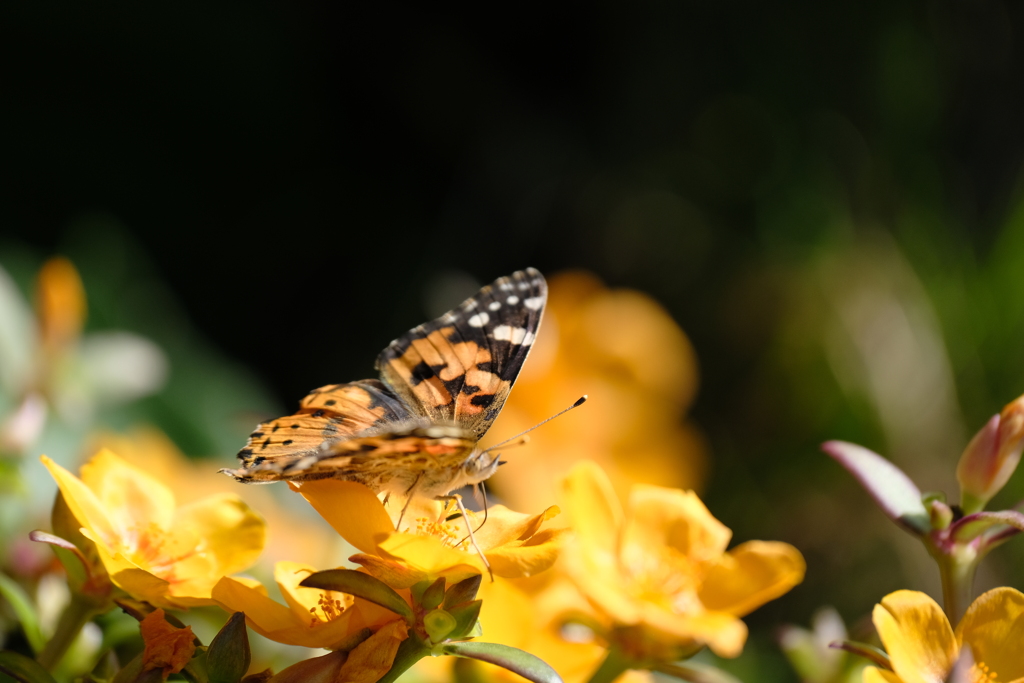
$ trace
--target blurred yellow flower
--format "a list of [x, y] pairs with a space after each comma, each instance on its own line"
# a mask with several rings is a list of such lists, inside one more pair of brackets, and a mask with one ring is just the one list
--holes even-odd
[[989, 591], [978, 597], [968, 609], [954, 632], [942, 609], [927, 595], [918, 591], [901, 590], [889, 594], [874, 608], [872, 619], [890, 659], [892, 672], [869, 666], [864, 670], [863, 683], [943, 683], [954, 667], [964, 648], [969, 647], [974, 662], [969, 674], [969, 680], [978, 682], [1005, 683], [1022, 683], [1024, 679], [1024, 656], [1020, 650], [1024, 639], [1024, 593], [1008, 587], [1000, 587]]
[[317, 570], [313, 567], [295, 562], [278, 562], [275, 567], [275, 581], [288, 606], [272, 601], [263, 585], [249, 579], [224, 577], [213, 587], [212, 598], [228, 612], [244, 612], [250, 627], [270, 640], [286, 644], [314, 648], [336, 649], [352, 634], [364, 628], [376, 629], [384, 624], [400, 618], [392, 612], [369, 602], [341, 593], [299, 586], [300, 582]]
[[63, 257], [55, 257], [48, 260], [41, 268], [37, 276], [35, 294], [35, 303], [42, 345], [45, 351], [52, 352], [63, 350], [78, 340], [85, 320], [87, 308], [85, 292], [80, 276], [71, 261]]
[[586, 393], [591, 398], [586, 405], [533, 432], [528, 446], [508, 453], [507, 462], [490, 481], [508, 504], [517, 509], [534, 509], [557, 497], [557, 483], [573, 463], [585, 458], [598, 461], [610, 474], [621, 496], [634, 481], [685, 488], [699, 487], [705, 475], [705, 445], [697, 429], [682, 420], [697, 388], [697, 363], [689, 340], [668, 313], [648, 295], [624, 289], [609, 290], [595, 276], [576, 270], [549, 279], [549, 298], [545, 318], [529, 359], [485, 444], [490, 445], [539, 423]]
[[[367, 572], [394, 588], [407, 588], [423, 580], [435, 580], [442, 577], [453, 583], [487, 571], [479, 555], [469, 541], [465, 523], [460, 515], [450, 519], [449, 506], [433, 501], [421, 501], [422, 507], [411, 507], [407, 513], [406, 530], [398, 531], [387, 509], [369, 488], [355, 482], [327, 479], [292, 484], [338, 533], [361, 552], [350, 559], [364, 567]], [[558, 558], [562, 530], [542, 528], [545, 522], [559, 513], [557, 507], [550, 507], [535, 516], [517, 513], [502, 506], [492, 506], [485, 525], [477, 529], [482, 519], [477, 513], [468, 512], [476, 540], [494, 574], [505, 577], [526, 576], [545, 570]]]
[[264, 545], [265, 529], [263, 519], [236, 496], [225, 494], [209, 497], [181, 507], [176, 506], [173, 494], [163, 483], [141, 470], [131, 466], [108, 450], [102, 450], [81, 468], [79, 479], [44, 455], [41, 459], [57, 483], [69, 509], [81, 526], [81, 533], [92, 542], [113, 583], [132, 596], [159, 607], [178, 608], [212, 603], [209, 591], [222, 576], [243, 570], [256, 560]]
[[783, 594], [802, 581], [806, 564], [798, 551], [786, 543], [750, 541], [726, 552], [732, 532], [713, 517], [693, 492], [635, 484], [624, 511], [605, 473], [594, 462], [577, 463], [563, 485], [565, 503], [575, 534], [564, 555], [567, 572], [594, 608], [614, 625], [607, 639], [632, 663], [670, 662], [691, 654], [706, 645], [719, 656], [735, 657], [741, 652], [747, 636], [747, 628], [739, 618], [766, 602]]
[[265, 519], [267, 538], [263, 552], [259, 559], [260, 576], [270, 576], [276, 562], [288, 560], [320, 567], [339, 565], [349, 553], [326, 522], [305, 506], [289, 507], [281, 502], [279, 498], [292, 496], [289, 491], [274, 491], [276, 487], [262, 486], [240, 487], [237, 482], [217, 474], [222, 464], [211, 458], [191, 458], [182, 453], [166, 434], [152, 426], [139, 426], [123, 434], [106, 431], [94, 433], [85, 452], [95, 452], [105, 447], [116, 453], [130, 464], [144, 470], [170, 488], [180, 505], [213, 495], [227, 493], [238, 495]]

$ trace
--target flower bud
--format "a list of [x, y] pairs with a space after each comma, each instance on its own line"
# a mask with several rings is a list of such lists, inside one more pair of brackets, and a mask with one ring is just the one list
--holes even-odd
[[963, 511], [968, 514], [979, 511], [1006, 483], [1017, 467], [1024, 449], [1024, 395], [1005, 406], [1000, 414], [995, 416], [974, 436], [962, 455], [957, 468], [957, 477], [961, 487]]

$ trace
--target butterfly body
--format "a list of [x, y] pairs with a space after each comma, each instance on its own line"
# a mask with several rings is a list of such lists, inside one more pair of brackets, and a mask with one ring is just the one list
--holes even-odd
[[245, 483], [338, 478], [363, 483], [375, 491], [435, 497], [488, 478], [498, 466], [498, 456], [476, 447], [499, 413], [528, 354], [539, 328], [548, 289], [539, 271], [527, 269], [499, 279], [439, 318], [418, 326], [389, 344], [376, 359], [380, 378], [318, 388], [302, 399], [298, 413], [259, 424], [238, 456], [242, 467], [221, 471]]

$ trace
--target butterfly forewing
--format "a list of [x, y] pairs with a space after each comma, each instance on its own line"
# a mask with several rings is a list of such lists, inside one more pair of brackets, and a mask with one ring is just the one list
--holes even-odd
[[259, 424], [240, 453], [241, 468], [223, 471], [246, 484], [334, 477], [363, 483], [377, 491], [439, 495], [480, 479], [467, 480], [464, 466], [503, 405], [536, 337], [547, 296], [546, 282], [537, 270], [527, 269], [499, 279], [436, 320], [417, 326], [388, 346], [376, 360], [381, 379], [321, 387], [304, 397], [296, 414]]
[[546, 282], [537, 270], [527, 269], [499, 279], [439, 318], [414, 328], [390, 344], [378, 357], [377, 366], [385, 383], [410, 406], [434, 422], [453, 423], [470, 430], [480, 439], [494, 421], [525, 361], [538, 331], [547, 295]]

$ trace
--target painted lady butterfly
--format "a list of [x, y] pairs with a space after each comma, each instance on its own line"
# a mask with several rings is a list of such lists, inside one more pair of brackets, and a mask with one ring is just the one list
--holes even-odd
[[496, 280], [454, 309], [392, 341], [378, 356], [376, 366], [381, 378], [320, 387], [304, 398], [296, 414], [259, 424], [238, 456], [242, 464], [240, 468], [220, 470], [246, 484], [336, 478], [363, 483], [377, 492], [435, 497], [487, 479], [498, 468], [498, 454], [478, 449], [477, 444], [497, 417], [526, 359], [538, 331], [547, 296], [546, 281], [537, 270], [530, 268]]

